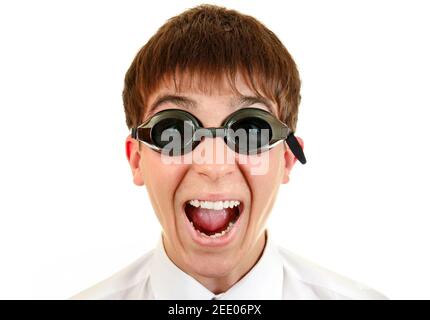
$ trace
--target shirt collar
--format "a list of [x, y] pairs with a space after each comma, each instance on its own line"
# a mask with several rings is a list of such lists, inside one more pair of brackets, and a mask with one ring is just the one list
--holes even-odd
[[283, 263], [275, 246], [272, 242], [266, 229], [266, 244], [262, 255], [259, 260], [249, 272], [226, 292], [216, 295], [206, 288], [196, 280], [176, 266], [167, 255], [164, 248], [162, 238], [159, 240], [155, 250], [150, 272], [150, 280], [155, 299], [167, 300], [184, 299], [209, 300], [212, 299], [225, 299], [240, 300], [247, 299], [251, 300], [274, 299], [281, 299], [283, 287]]

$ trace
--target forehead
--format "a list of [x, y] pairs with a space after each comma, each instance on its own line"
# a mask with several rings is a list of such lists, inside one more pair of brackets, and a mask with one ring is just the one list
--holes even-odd
[[233, 82], [225, 76], [219, 79], [207, 78], [200, 76], [190, 76], [186, 73], [180, 77], [164, 77], [157, 87], [155, 91], [149, 96], [145, 105], [145, 118], [149, 117], [167, 106], [179, 107], [187, 109], [191, 111], [197, 108], [202, 108], [205, 101], [215, 102], [224, 105], [233, 111], [242, 107], [246, 107], [253, 106], [265, 109], [278, 117], [278, 109], [275, 102], [262, 95], [259, 90], [253, 90], [251, 86], [239, 75], [235, 78]]

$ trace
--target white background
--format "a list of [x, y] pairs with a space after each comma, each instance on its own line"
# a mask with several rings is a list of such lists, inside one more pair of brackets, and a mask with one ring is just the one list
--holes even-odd
[[[201, 2], [197, 1], [3, 1], [0, 8], [0, 298], [44, 298], [64, 299], [113, 274], [152, 248], [158, 239], [160, 232], [145, 189], [134, 186], [125, 156], [124, 139], [128, 135], [121, 97], [124, 75], [136, 53], [167, 19]], [[297, 134], [304, 139], [308, 163], [304, 166], [297, 162], [289, 184], [282, 186], [275, 209], [269, 223], [275, 240], [280, 244], [319, 264], [373, 287], [391, 298], [430, 298], [429, 205], [429, 89], [430, 77], [429, 10], [427, 1], [218, 1], [214, 2], [256, 17], [276, 33], [290, 51], [298, 65], [302, 80], [302, 99]]]

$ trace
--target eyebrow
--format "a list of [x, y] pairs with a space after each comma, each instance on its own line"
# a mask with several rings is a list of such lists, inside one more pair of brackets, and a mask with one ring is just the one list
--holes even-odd
[[[158, 108], [167, 103], [171, 103], [189, 110], [195, 109], [198, 105], [196, 101], [190, 98], [184, 96], [169, 94], [160, 95], [151, 105], [148, 111], [148, 117], [152, 115]], [[235, 109], [238, 109], [242, 107], [248, 107], [254, 104], [261, 104], [265, 106], [271, 113], [275, 115], [272, 105], [269, 100], [263, 97], [251, 96], [239, 95], [241, 96], [231, 99], [230, 106]]]
[[148, 115], [150, 115], [157, 109], [163, 105], [167, 103], [170, 103], [183, 107], [188, 110], [196, 108], [197, 104], [198, 103], [194, 100], [190, 98], [183, 96], [169, 94], [165, 94], [158, 97], [157, 98], [151, 105], [148, 111]]
[[231, 105], [238, 108], [242, 107], [246, 107], [250, 106], [254, 104], [261, 104], [265, 106], [273, 115], [275, 115], [274, 110], [270, 101], [270, 100], [263, 97], [251, 96], [246, 96], [242, 95], [237, 99], [233, 99]]

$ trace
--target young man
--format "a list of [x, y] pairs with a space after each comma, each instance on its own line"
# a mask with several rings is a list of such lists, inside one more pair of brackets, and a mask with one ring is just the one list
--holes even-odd
[[146, 186], [154, 210], [162, 227], [162, 235], [156, 248], [114, 276], [75, 296], [76, 299], [373, 299], [384, 298], [379, 293], [315, 265], [273, 244], [265, 226], [281, 183], [288, 183], [290, 173], [298, 159], [304, 165], [303, 140], [295, 135], [300, 99], [300, 79], [295, 63], [287, 50], [274, 34], [254, 18], [217, 6], [203, 5], [190, 9], [167, 21], [138, 53], [126, 74], [123, 95], [127, 125], [132, 131], [126, 140], [126, 152], [135, 185]]

